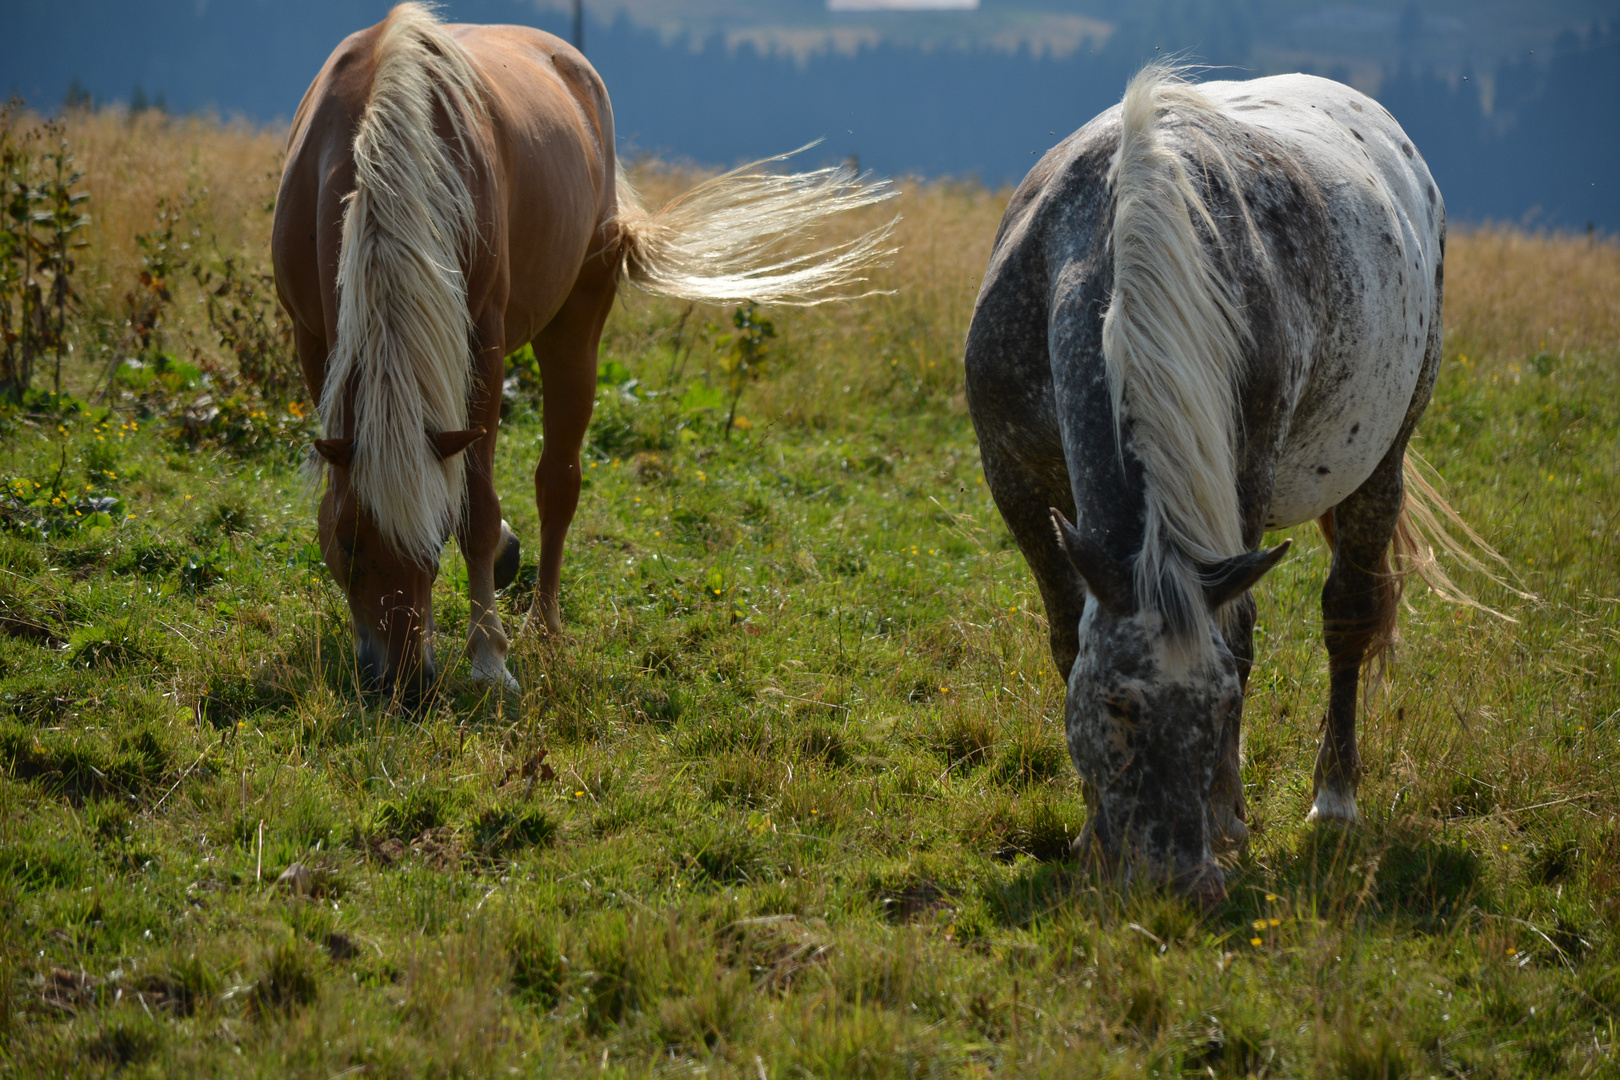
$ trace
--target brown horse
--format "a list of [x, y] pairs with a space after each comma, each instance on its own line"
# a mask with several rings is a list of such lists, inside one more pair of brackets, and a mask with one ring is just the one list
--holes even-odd
[[350, 603], [358, 657], [368, 680], [416, 698], [433, 680], [431, 589], [444, 543], [454, 533], [466, 559], [471, 607], [469, 651], [474, 679], [503, 689], [517, 687], [504, 666], [509, 644], [496, 609], [496, 591], [517, 574], [518, 541], [502, 518], [492, 472], [506, 354], [532, 341], [542, 368], [544, 440], [534, 484], [541, 521], [541, 551], [535, 609], [549, 632], [560, 630], [558, 596], [564, 540], [581, 492], [579, 450], [593, 409], [599, 336], [619, 284], [624, 278], [657, 293], [700, 301], [816, 302], [853, 283], [887, 255], [887, 228], [806, 255], [786, 256], [779, 245], [845, 210], [877, 202], [892, 193], [838, 169], [782, 177], [749, 167], [702, 184], [654, 215], [644, 210], [616, 164], [612, 112], [603, 82], [581, 54], [554, 36], [525, 27], [442, 25], [423, 7], [408, 2], [338, 46], [304, 97], [293, 122], [274, 220], [273, 259], [281, 301], [293, 317], [300, 362], [324, 429], [311, 462], [329, 472], [317, 519], [322, 553]]

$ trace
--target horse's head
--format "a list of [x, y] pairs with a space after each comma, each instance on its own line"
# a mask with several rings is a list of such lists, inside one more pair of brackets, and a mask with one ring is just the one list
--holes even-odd
[[[366, 687], [396, 694], [408, 705], [417, 704], [434, 684], [432, 588], [438, 572], [437, 562], [427, 565], [403, 552], [387, 539], [355, 492], [350, 469], [354, 453], [353, 439], [317, 439], [315, 449], [332, 468], [318, 511], [318, 537], [325, 561], [348, 600], [361, 676]], [[480, 429], [429, 434], [441, 461], [458, 454], [484, 434]]]
[[1208, 903], [1225, 897], [1224, 878], [1211, 853], [1209, 819], [1212, 782], [1226, 747], [1225, 727], [1241, 704], [1242, 687], [1236, 662], [1220, 630], [1216, 616], [1223, 605], [1241, 595], [1279, 561], [1287, 546], [1239, 556], [1203, 569], [1206, 606], [1199, 632], [1210, 637], [1208, 648], [1194, 648], [1172, 639], [1163, 614], [1139, 602], [1131, 566], [1119, 561], [1053, 511], [1065, 547], [1090, 592], [1080, 625], [1079, 651], [1069, 677], [1066, 724], [1069, 749], [1085, 784], [1091, 815], [1086, 842], [1125, 878], [1140, 877], [1163, 881]]

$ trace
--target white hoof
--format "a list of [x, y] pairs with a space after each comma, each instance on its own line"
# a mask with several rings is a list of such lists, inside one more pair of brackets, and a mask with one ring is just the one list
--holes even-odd
[[489, 689], [498, 689], [504, 693], [517, 694], [521, 691], [520, 685], [506, 668], [503, 662], [494, 661], [486, 664], [474, 663], [472, 669], [472, 679], [476, 684]]
[[1318, 790], [1307, 818], [1308, 823], [1322, 822], [1326, 823], [1353, 824], [1359, 822], [1359, 814], [1353, 794], [1340, 791], [1328, 784], [1323, 784]]

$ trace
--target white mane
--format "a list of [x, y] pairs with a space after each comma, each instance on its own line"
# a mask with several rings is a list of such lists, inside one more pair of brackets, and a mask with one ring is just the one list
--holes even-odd
[[1237, 491], [1237, 392], [1249, 330], [1200, 235], [1200, 227], [1218, 245], [1220, 233], [1179, 152], [1162, 138], [1161, 116], [1172, 111], [1190, 122], [1182, 130], [1199, 141], [1204, 162], [1231, 174], [1224, 153], [1199, 128], [1230, 123], [1196, 88], [1180, 80], [1172, 66], [1160, 63], [1143, 69], [1130, 82], [1123, 100], [1120, 145], [1108, 175], [1114, 202], [1112, 232], [1114, 291], [1103, 325], [1102, 341], [1117, 430], [1127, 416], [1132, 423], [1133, 447], [1146, 472], [1146, 518], [1143, 550], [1135, 568], [1137, 593], [1145, 607], [1162, 613], [1173, 637], [1195, 647], [1207, 639], [1200, 616], [1207, 608], [1198, 567], [1245, 552]]

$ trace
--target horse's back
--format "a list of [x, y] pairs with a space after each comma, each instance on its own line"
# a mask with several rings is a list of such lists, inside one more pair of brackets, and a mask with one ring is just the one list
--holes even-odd
[[1443, 210], [1427, 166], [1393, 116], [1377, 102], [1344, 84], [1311, 75], [1289, 74], [1241, 82], [1200, 83], [1198, 89], [1231, 116], [1290, 149], [1295, 162], [1322, 186], [1367, 199], [1387, 198], [1389, 210], [1406, 220], [1416, 241], [1437, 241]]
[[[462, 46], [483, 84], [487, 129], [463, 145], [448, 118], [441, 117], [440, 136], [462, 156], [481, 238], [465, 258], [469, 302], [476, 305], [496, 292], [505, 296], [508, 341], [525, 342], [547, 323], [567, 297], [593, 244], [615, 209], [612, 111], [601, 79], [578, 52], [557, 37], [529, 27], [452, 24], [443, 28]], [[272, 243], [284, 300], [300, 322], [331, 342], [335, 322], [336, 247], [342, 224], [344, 199], [354, 190], [352, 144], [371, 95], [377, 45], [385, 23], [346, 37], [332, 53], [304, 96], [290, 131]]]
[[[1161, 122], [1161, 134], [1178, 152], [1222, 230], [1214, 254], [1232, 276], [1252, 331], [1240, 428], [1240, 492], [1250, 530], [1313, 519], [1342, 500], [1368, 477], [1403, 429], [1433, 367], [1427, 356], [1436, 337], [1445, 210], [1421, 156], [1385, 109], [1348, 86], [1310, 76], [1292, 75], [1197, 86], [1219, 113], [1208, 121], [1174, 116]], [[1071, 474], [1115, 453], [1112, 415], [1102, 409], [1102, 319], [1112, 301], [1110, 164], [1119, 142], [1122, 111], [1115, 105], [1049, 151], [1016, 191], [1002, 224], [976, 307], [966, 358], [969, 397], [980, 434], [1008, 453], [1061, 453]], [[1208, 156], [1212, 143], [1230, 167], [1224, 174]]]

